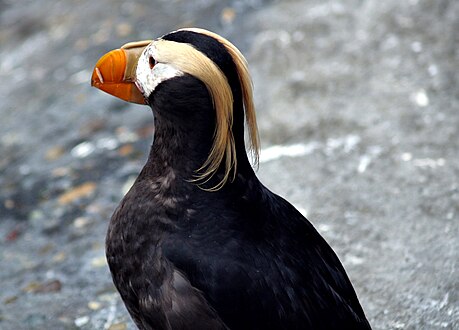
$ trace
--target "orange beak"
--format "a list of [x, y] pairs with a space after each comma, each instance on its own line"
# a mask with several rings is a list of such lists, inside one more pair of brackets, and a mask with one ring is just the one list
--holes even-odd
[[135, 77], [138, 60], [144, 49], [147, 45], [151, 43], [151, 39], [127, 44], [118, 49], [110, 51], [99, 59], [94, 69], [91, 80], [91, 85], [107, 93], [129, 102], [141, 104], [146, 104], [145, 98], [135, 84], [136, 75]]

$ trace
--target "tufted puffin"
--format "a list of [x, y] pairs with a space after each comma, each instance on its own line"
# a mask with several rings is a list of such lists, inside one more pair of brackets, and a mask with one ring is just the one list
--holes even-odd
[[[250, 161], [258, 163], [259, 142], [250, 76], [246, 60], [237, 48], [225, 38], [204, 29], [190, 28], [175, 31], [156, 39], [130, 43], [108, 53], [97, 62], [92, 75], [92, 86], [129, 102], [148, 105], [153, 110], [155, 130], [153, 142], [148, 159], [135, 182], [112, 215], [106, 238], [106, 256], [114, 283], [135, 324], [141, 329], [371, 329], [349, 278], [335, 253], [307, 219], [288, 202], [265, 187], [256, 176]], [[244, 135], [247, 128], [247, 150]]]

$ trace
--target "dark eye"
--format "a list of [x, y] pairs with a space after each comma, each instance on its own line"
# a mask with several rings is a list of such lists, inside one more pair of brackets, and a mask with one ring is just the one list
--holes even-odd
[[154, 69], [153, 68], [155, 64], [155, 61], [153, 57], [151, 55], [149, 58], [149, 63], [150, 69]]

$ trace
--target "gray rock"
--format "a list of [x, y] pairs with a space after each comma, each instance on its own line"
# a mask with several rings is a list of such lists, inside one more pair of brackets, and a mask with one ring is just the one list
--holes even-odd
[[[0, 329], [84, 329], [135, 328], [114, 288], [104, 260], [104, 236], [110, 214], [145, 161], [152, 138], [135, 133], [153, 123], [148, 109], [118, 101], [89, 87], [91, 68], [102, 54], [128, 41], [152, 38], [185, 25], [203, 26], [229, 38], [247, 55], [254, 81], [258, 118], [263, 149], [259, 175], [266, 185], [295, 204], [328, 240], [342, 260], [374, 329], [455, 329], [459, 327], [459, 177], [459, 51], [459, 2], [451, 0], [323, 1], [208, 1], [188, 2], [166, 1], [148, 2], [104, 1], [0, 1], [0, 183]], [[53, 281], [61, 283], [59, 290], [42, 292], [30, 288]], [[119, 149], [128, 144], [132, 144], [120, 154]], [[62, 195], [79, 187], [72, 195]]]

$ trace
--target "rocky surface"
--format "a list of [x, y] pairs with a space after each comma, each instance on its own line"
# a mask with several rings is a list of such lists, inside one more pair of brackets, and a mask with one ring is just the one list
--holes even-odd
[[459, 325], [459, 52], [459, 2], [415, 0], [403, 1], [298, 1], [178, 1], [135, 2], [119, 1], [25, 1], [0, 0], [0, 209], [0, 329], [135, 329], [111, 282], [104, 255], [104, 238], [109, 216], [144, 164], [154, 130], [149, 109], [121, 102], [88, 86], [92, 67], [102, 54], [128, 41], [153, 38], [182, 26], [206, 27], [231, 39], [247, 55], [254, 80], [258, 117], [263, 148], [259, 176], [266, 185], [295, 204], [311, 220], [340, 256], [355, 286], [373, 329], [457, 329]]

